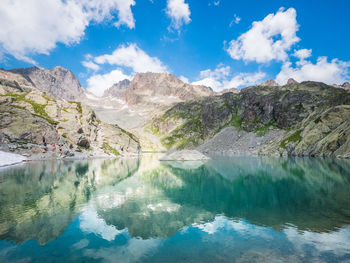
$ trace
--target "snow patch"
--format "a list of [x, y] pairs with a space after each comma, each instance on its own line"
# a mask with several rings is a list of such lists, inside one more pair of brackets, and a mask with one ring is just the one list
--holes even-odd
[[23, 162], [23, 161], [27, 159], [23, 156], [17, 154], [6, 152], [4, 152], [0, 151], [0, 167], [5, 166], [13, 165], [19, 163]]

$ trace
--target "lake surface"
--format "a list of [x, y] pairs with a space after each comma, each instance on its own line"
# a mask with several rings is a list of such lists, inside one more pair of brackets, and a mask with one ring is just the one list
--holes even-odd
[[70, 161], [55, 161], [35, 162], [13, 167], [0, 169], [0, 262], [350, 262], [350, 162], [345, 160], [296, 158], [256, 158], [250, 157], [216, 158], [206, 163], [159, 163], [157, 155], [146, 155], [139, 159], [130, 159]]

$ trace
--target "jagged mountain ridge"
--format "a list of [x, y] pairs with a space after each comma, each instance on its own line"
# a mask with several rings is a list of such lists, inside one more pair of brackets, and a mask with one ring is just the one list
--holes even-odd
[[[129, 129], [139, 137], [141, 141], [150, 140], [152, 145], [141, 142], [144, 149], [158, 150], [173, 146], [178, 147], [192, 147], [205, 143], [223, 129], [225, 133], [210, 145], [203, 146], [203, 150], [208, 150], [213, 145], [227, 136], [240, 138], [247, 137], [253, 144], [249, 143], [245, 145], [254, 148], [254, 142], [264, 144], [265, 148], [259, 147], [259, 152], [304, 155], [334, 154], [337, 150], [323, 150], [324, 145], [328, 145], [328, 136], [319, 136], [323, 141], [317, 150], [309, 148], [310, 144], [299, 137], [308, 137], [304, 130], [313, 129], [306, 117], [315, 116], [320, 119], [324, 118], [323, 113], [327, 112], [336, 119], [346, 119], [348, 111], [348, 102], [344, 103], [332, 104], [330, 99], [334, 94], [338, 94], [336, 100], [340, 101], [341, 90], [347, 89], [349, 84], [329, 86], [323, 83], [311, 82], [304, 82], [300, 83], [290, 78], [285, 86], [276, 86], [276, 82], [272, 80], [267, 81], [258, 86], [250, 87], [240, 90], [230, 89], [219, 93], [203, 86], [196, 86], [184, 83], [175, 76], [165, 73], [139, 73], [131, 80], [123, 80], [105, 91], [103, 98], [93, 98], [80, 86], [83, 90], [84, 96], [77, 99], [86, 102], [94, 108], [98, 118], [110, 123], [118, 124], [122, 127]], [[34, 77], [30, 78], [24, 73], [25, 69], [8, 71], [2, 71], [5, 79], [7, 74], [19, 71], [23, 74], [16, 74], [16, 80], [20, 87], [33, 86]], [[337, 149], [339, 145], [348, 144], [347, 135], [348, 124], [346, 122], [340, 122], [344, 127], [340, 130], [346, 133], [338, 133], [331, 135], [344, 138], [336, 141]], [[252, 140], [251, 133], [262, 131], [268, 131], [277, 125], [278, 131], [270, 133], [261, 140], [255, 136]], [[45, 81], [50, 81], [50, 77], [46, 77], [46, 70], [44, 70], [43, 81], [35, 81], [44, 85], [43, 90], [57, 94], [45, 86]], [[238, 113], [232, 110], [237, 109], [247, 109], [253, 107], [253, 110], [238, 118]], [[65, 78], [56, 78], [53, 85], [49, 86], [53, 89], [66, 86], [59, 82]], [[243, 105], [234, 108], [226, 98], [234, 95], [236, 102]], [[320, 110], [315, 110], [314, 102], [321, 100], [325, 107]], [[289, 136], [295, 136], [302, 142], [298, 145], [290, 142]], [[167, 113], [179, 108], [183, 104], [187, 106], [172, 116]], [[338, 127], [331, 122], [320, 128], [328, 131], [330, 126]], [[303, 109], [305, 105], [309, 108], [306, 112], [294, 112], [298, 108]], [[287, 109], [277, 100], [283, 101], [286, 97], [292, 100], [282, 102], [289, 107]], [[280, 122], [291, 123], [291, 126], [280, 127]], [[267, 118], [265, 114], [270, 114], [267, 120], [272, 121], [267, 123], [259, 118]], [[26, 71], [38, 71], [43, 72], [40, 68], [31, 68]], [[207, 101], [211, 107], [203, 107], [202, 101]], [[203, 122], [209, 121], [209, 127], [203, 129]], [[346, 148], [337, 156], [346, 156]], [[55, 67], [56, 71], [68, 71], [60, 67]], [[263, 104], [259, 98], [268, 98]], [[151, 119], [155, 119], [157, 121], [150, 126]], [[286, 129], [291, 129], [294, 133], [286, 133]], [[343, 93], [344, 98], [348, 98], [348, 93]], [[181, 140], [183, 135], [187, 136], [185, 141]], [[165, 123], [156, 123], [160, 119]], [[238, 124], [240, 130], [234, 130]], [[247, 149], [248, 153], [252, 153], [252, 149]], [[41, 73], [35, 76], [40, 79]], [[271, 144], [271, 140], [279, 143]], [[232, 126], [233, 130], [225, 129]], [[278, 144], [283, 144], [282, 150]], [[206, 118], [200, 117], [199, 112]], [[307, 146], [300, 148], [303, 143]], [[242, 142], [237, 145], [243, 147]], [[167, 136], [164, 137], [164, 130]], [[308, 100], [312, 98], [316, 101]], [[250, 116], [255, 116], [252, 120]]]
[[64, 68], [60, 66], [57, 66], [51, 69], [45, 69], [40, 67], [36, 67], [13, 69], [8, 71], [14, 73], [19, 74], [24, 77], [27, 81], [40, 90], [48, 93], [52, 95], [57, 99], [74, 100], [82, 101], [85, 97], [85, 89], [81, 85], [78, 80], [75, 76], [73, 72]]
[[197, 98], [203, 96], [209, 96], [215, 94], [212, 89], [204, 86], [187, 84], [182, 81], [175, 76], [167, 73], [153, 73], [149, 72], [147, 73], [137, 73], [131, 81], [127, 80], [124, 80], [117, 83], [104, 92], [104, 98], [109, 96], [113, 97], [118, 96], [118, 98], [125, 100], [129, 105], [133, 105], [146, 102], [156, 101], [156, 98], [163, 99], [168, 98], [170, 102], [175, 99], [179, 101], [185, 101]]

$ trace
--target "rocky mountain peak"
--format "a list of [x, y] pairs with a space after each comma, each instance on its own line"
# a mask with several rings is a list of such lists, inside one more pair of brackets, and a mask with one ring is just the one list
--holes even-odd
[[280, 86], [275, 80], [271, 79], [269, 80], [268, 80], [260, 84], [260, 86], [270, 86], [274, 87], [274, 86], [276, 87]]
[[347, 90], [350, 90], [350, 83], [348, 82], [346, 82], [342, 84], [341, 87]]
[[45, 69], [37, 66], [29, 68], [22, 68], [10, 70], [10, 72], [19, 74], [23, 76], [27, 81], [31, 83], [37, 88], [42, 91], [49, 93], [55, 97], [55, 98], [69, 100], [80, 100], [85, 97], [85, 91], [72, 71], [66, 69], [61, 66], [57, 66], [51, 69]]
[[298, 83], [298, 82], [292, 78], [289, 78], [286, 84], [287, 85], [299, 84]]
[[114, 96], [125, 101], [130, 105], [137, 104], [143, 102], [155, 102], [159, 103], [163, 100], [162, 104], [173, 103], [174, 101], [185, 101], [199, 97], [213, 95], [214, 93], [211, 88], [189, 84], [185, 83], [173, 75], [166, 73], [154, 73], [148, 72], [146, 73], [137, 73], [131, 81], [125, 80], [113, 85], [112, 87], [105, 91], [104, 96]]
[[108, 96], [114, 97], [118, 97], [129, 87], [130, 81], [131, 80], [125, 79], [121, 81], [120, 81], [117, 83], [116, 83], [106, 90], [104, 92], [103, 97], [110, 97]]

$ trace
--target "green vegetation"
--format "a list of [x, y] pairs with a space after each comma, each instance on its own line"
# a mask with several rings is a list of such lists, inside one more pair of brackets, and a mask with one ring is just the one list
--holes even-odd
[[238, 128], [240, 131], [242, 128], [242, 116], [236, 112], [237, 113], [233, 113], [230, 121], [225, 124], [221, 127], [220, 128], [216, 133], [220, 132], [223, 129], [227, 127], [231, 127], [230, 126]]
[[123, 133], [125, 133], [129, 138], [133, 140], [138, 141], [138, 138], [131, 133], [124, 129], [120, 127], [119, 127]]
[[49, 97], [48, 97], [46, 92], [43, 92], [43, 97], [48, 101], [56, 102], [56, 100]]
[[31, 100], [25, 98], [28, 93], [19, 94], [15, 93], [7, 93], [6, 96], [9, 96], [14, 98], [16, 102], [22, 101], [26, 102], [32, 105], [34, 111], [36, 115], [44, 119], [53, 125], [57, 125], [59, 123], [55, 121], [46, 113], [45, 108], [48, 105], [46, 104], [39, 104]]
[[116, 149], [110, 146], [107, 142], [103, 142], [102, 146], [102, 150], [103, 149], [105, 153], [110, 154], [108, 153], [112, 153], [116, 156], [119, 156], [120, 154]]
[[168, 136], [161, 138], [161, 143], [168, 149], [175, 146], [179, 149], [183, 149], [184, 148], [191, 143], [195, 146], [198, 146], [200, 142], [204, 141], [204, 128], [199, 114], [192, 114], [180, 113], [176, 112], [167, 117], [167, 119], [175, 119], [177, 115], [177, 117], [181, 116], [182, 119], [187, 119], [187, 121], [175, 129]]
[[73, 103], [75, 103], [77, 105], [77, 109], [80, 114], [82, 114], [82, 107], [81, 102], [74, 101], [70, 101], [68, 102], [72, 104]]
[[284, 149], [286, 149], [287, 144], [293, 142], [291, 143], [295, 142], [297, 143], [301, 141], [302, 139], [301, 134], [302, 130], [299, 130], [297, 131], [285, 139], [282, 140], [280, 144], [280, 147]]
[[272, 122], [270, 122], [266, 124], [262, 124], [262, 126], [259, 126], [254, 129], [253, 132], [256, 133], [257, 136], [261, 137], [265, 135], [270, 129], [272, 127], [276, 127], [276, 124], [275, 123], [271, 121]]

